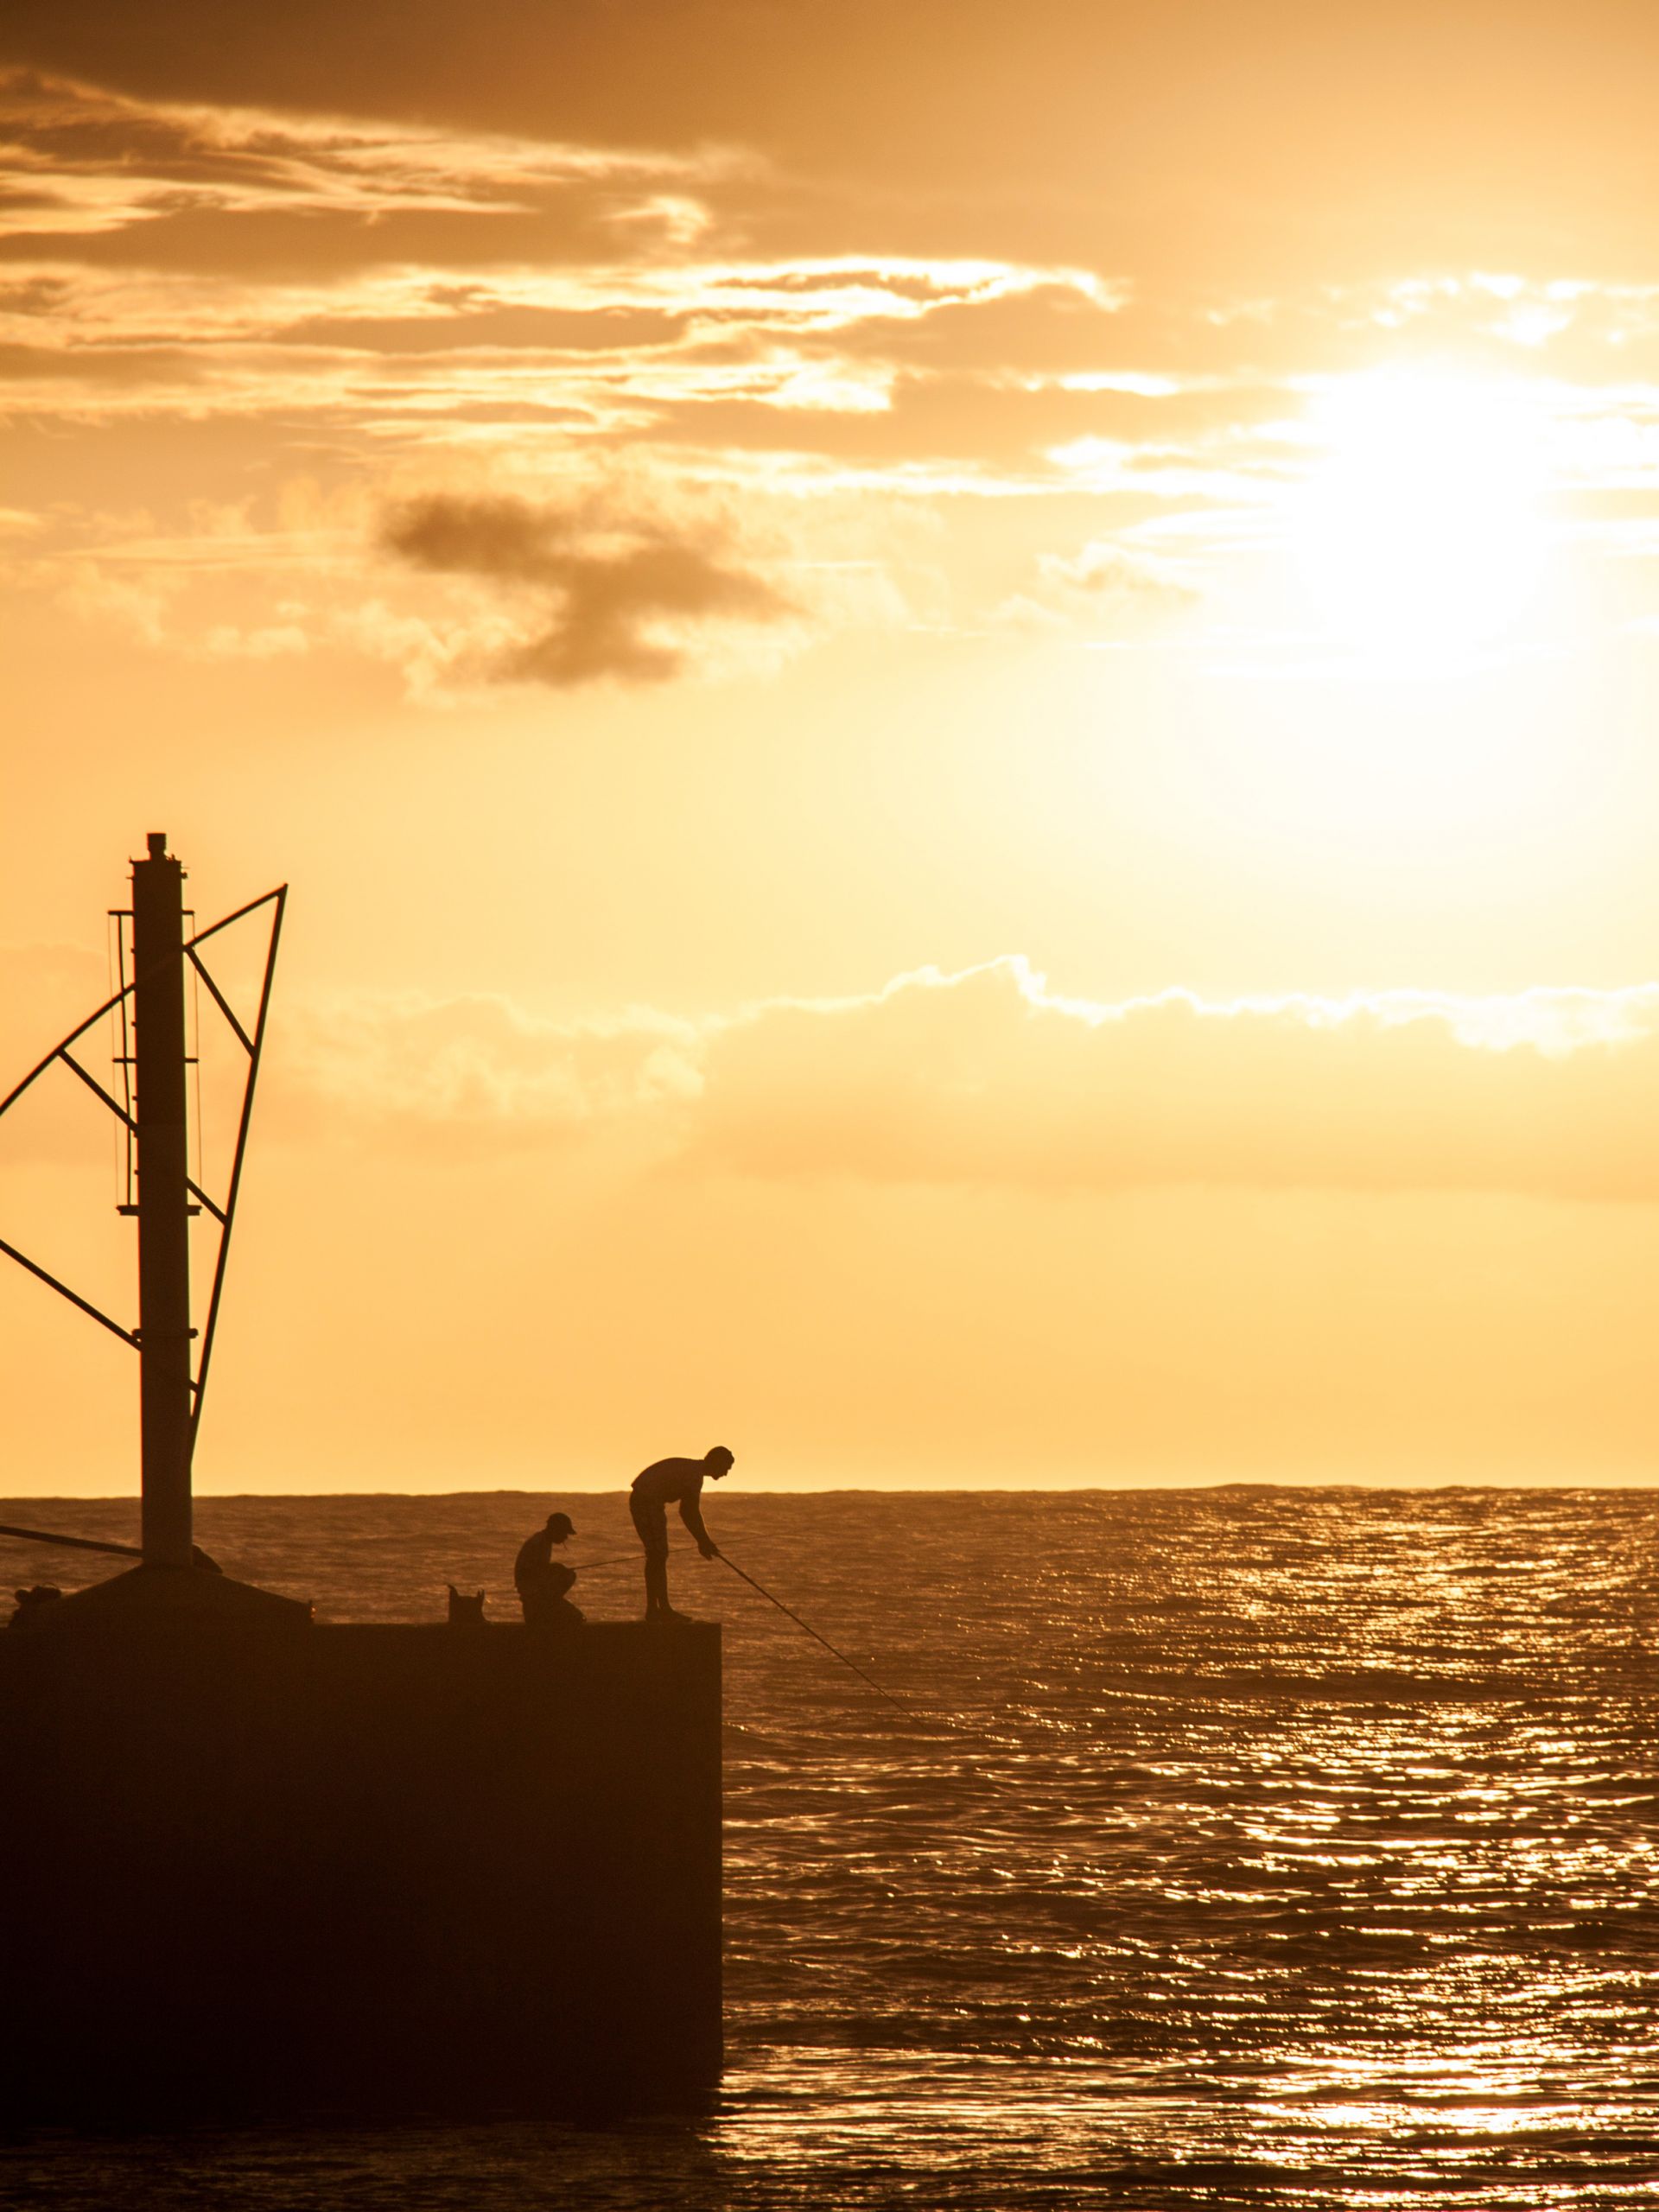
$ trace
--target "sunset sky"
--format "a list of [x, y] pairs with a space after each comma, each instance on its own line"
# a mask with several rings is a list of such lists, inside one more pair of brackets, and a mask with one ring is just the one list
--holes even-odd
[[[266, 1083], [197, 1475], [204, 1491], [615, 1488], [655, 1456], [728, 1442], [752, 1485], [1265, 1481], [1653, 1481], [1659, 1467], [1659, 14], [1642, 4], [889, 0], [517, 0], [266, 7], [12, 0], [0, 86], [0, 558], [5, 569], [0, 1091], [106, 991], [104, 920], [149, 830], [166, 830], [204, 921], [284, 879], [292, 887]], [[0, 1272], [1, 1493], [115, 1495], [137, 1487], [136, 1362], [37, 1284]], [[68, 1079], [0, 1126], [0, 1232], [130, 1316], [135, 1272], [98, 1107]], [[223, 1180], [229, 1066], [204, 1020], [205, 1178]]]

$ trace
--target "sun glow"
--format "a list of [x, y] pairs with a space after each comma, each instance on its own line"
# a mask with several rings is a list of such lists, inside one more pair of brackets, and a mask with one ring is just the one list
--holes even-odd
[[1319, 458], [1295, 503], [1293, 538], [1305, 586], [1326, 631], [1385, 666], [1404, 669], [1446, 662], [1514, 634], [1537, 599], [1548, 546], [1544, 518], [1545, 422], [1538, 401], [1516, 382], [1398, 369], [1350, 378], [1324, 390], [1310, 409], [1309, 427]]

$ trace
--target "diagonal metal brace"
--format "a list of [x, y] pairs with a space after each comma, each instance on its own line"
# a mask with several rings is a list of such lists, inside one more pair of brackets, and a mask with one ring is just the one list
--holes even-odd
[[[189, 1385], [194, 1401], [189, 1439], [194, 1448], [222, 1295], [230, 1239], [245, 1154], [254, 1095], [264, 1039], [287, 889], [285, 884], [248, 902], [196, 934], [183, 946], [231, 1027], [249, 1053], [250, 1062], [226, 1204], [222, 1207], [193, 1180], [186, 1179], [190, 1193], [219, 1223], [221, 1230], [198, 1369]], [[194, 948], [266, 905], [274, 908], [257, 1016], [251, 1037], [198, 957]], [[1, 1116], [60, 1058], [136, 1135], [133, 1116], [68, 1052], [71, 1046], [135, 991], [137, 977], [111, 995], [35, 1065], [0, 1100]], [[123, 1326], [7, 1241], [0, 1237], [0, 1250], [130, 1346], [138, 1347], [137, 1331]]]
[[0, 1250], [55, 1290], [76, 1306], [135, 1349], [138, 1341], [136, 1332], [121, 1325], [61, 1281], [44, 1268], [4, 1240], [0, 1238]]
[[76, 1060], [65, 1046], [60, 1048], [56, 1055], [117, 1116], [136, 1137], [137, 1132], [137, 1122], [124, 1107]]
[[[56, 1056], [98, 1096], [135, 1136], [138, 1134], [137, 1122], [118, 1101], [83, 1067], [65, 1047], [60, 1047]], [[228, 1217], [221, 1208], [193, 1179], [186, 1177], [187, 1186], [194, 1198], [223, 1225]]]
[[256, 1049], [253, 1042], [191, 942], [185, 944], [185, 952], [226, 1020], [251, 1058]]
[[249, 1050], [249, 1063], [226, 1200], [220, 1235], [193, 1389], [194, 1402], [191, 1418], [190, 1450], [194, 1454], [223, 1294], [228, 1258], [268, 1021], [273, 982], [285, 911], [287, 887], [284, 884], [198, 934], [186, 948], [194, 961], [194, 946], [268, 903], [273, 907], [264, 969], [253, 1031], [250, 1039], [209, 979], [209, 987]]

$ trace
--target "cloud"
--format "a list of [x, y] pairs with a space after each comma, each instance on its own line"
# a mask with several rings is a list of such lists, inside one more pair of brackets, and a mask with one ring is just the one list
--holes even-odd
[[[124, 425], [146, 444], [186, 423], [271, 442], [306, 467], [319, 451], [378, 497], [400, 484], [507, 482], [548, 500], [625, 467], [673, 499], [715, 484], [799, 520], [837, 493], [869, 502], [866, 552], [882, 556], [894, 497], [931, 505], [968, 491], [999, 499], [1109, 497], [1137, 512], [1182, 498], [1209, 512], [1270, 504], [1309, 462], [1297, 429], [1310, 380], [1370, 363], [1392, 339], [1550, 371], [1544, 400], [1557, 472], [1579, 494], [1653, 486], [1659, 296], [1649, 283], [1466, 273], [1311, 284], [1287, 269], [1271, 286], [1132, 276], [1116, 233], [1060, 244], [1047, 225], [968, 199], [927, 251], [906, 198], [875, 201], [728, 148], [585, 137], [569, 117], [561, 136], [323, 111], [256, 97], [219, 106], [17, 72], [0, 75], [0, 385], [14, 417], [53, 429]], [[753, 620], [767, 586], [702, 548], [633, 545], [633, 575], [589, 576], [595, 593], [653, 596], [660, 619], [703, 620], [705, 594]], [[1087, 629], [1103, 596], [1054, 573], [1020, 595], [1010, 620]], [[267, 627], [256, 607], [179, 615], [174, 641]], [[536, 681], [584, 681], [556, 630], [519, 671]], [[621, 658], [643, 681], [676, 658], [636, 624]], [[73, 523], [58, 496], [53, 529]]]
[[[1587, 234], [1600, 260], [1647, 266], [1647, 116], [1638, 95], [1656, 65], [1651, 11], [1626, 6], [1596, 10], [1592, 36], [1568, 10], [1465, 0], [1455, 9], [1401, 9], [1397, 0], [1349, 0], [1336, 35], [1325, 13], [1288, 0], [1201, 0], [1178, 10], [1078, 8], [1073, 0], [1039, 0], [1016, 11], [989, 1], [795, 0], [790, 7], [736, 7], [731, 0], [640, 0], [632, 8], [509, 0], [467, 12], [436, 0], [407, 0], [392, 18], [306, 0], [269, 10], [164, 0], [139, 13], [124, 0], [11, 0], [8, 44], [38, 65], [213, 100], [466, 118], [471, 126], [613, 144], [630, 140], [692, 147], [710, 136], [762, 147], [804, 176], [855, 179], [933, 247], [967, 231], [1035, 227], [1057, 251], [1107, 232], [1136, 269], [1203, 270], [1251, 285], [1289, 260], [1322, 280], [1361, 267], [1436, 266], [1479, 240], [1478, 259]], [[1401, 161], [1399, 118], [1410, 113], [1413, 158]]]
[[707, 1048], [691, 1157], [754, 1175], [1100, 1189], [1190, 1184], [1292, 1189], [1505, 1191], [1588, 1198], [1659, 1197], [1659, 1162], [1647, 1136], [1659, 1090], [1659, 988], [1629, 994], [1541, 994], [1522, 1000], [1468, 1001], [1391, 993], [1340, 1003], [1300, 999], [1209, 1006], [1182, 992], [1111, 1006], [1058, 996], [1020, 960], [1011, 957], [953, 977], [928, 971], [899, 979], [877, 996], [832, 1005], [773, 1005], [718, 1031]]
[[662, 682], [683, 671], [688, 634], [714, 622], [774, 622], [794, 610], [767, 581], [690, 537], [675, 535], [656, 524], [537, 505], [521, 499], [435, 495], [405, 502], [386, 516], [382, 537], [388, 549], [413, 567], [530, 591], [538, 610], [514, 639], [489, 655], [486, 671], [493, 679], [570, 688], [608, 677], [632, 683]]
[[616, 1131], [679, 1173], [720, 1172], [770, 1180], [1098, 1191], [1201, 1185], [1275, 1191], [1496, 1192], [1597, 1202], [1659, 1200], [1659, 984], [1618, 991], [1548, 991], [1481, 999], [1400, 991], [1333, 1001], [1300, 997], [1208, 1004], [1183, 991], [1109, 1004], [1058, 995], [1019, 957], [953, 975], [924, 969], [868, 995], [833, 1001], [774, 1000], [698, 1023], [639, 1010], [602, 1023], [544, 1023], [495, 998], [360, 1000], [291, 1019], [276, 1074], [289, 1123], [321, 1116], [351, 1131], [396, 1134], [441, 1156], [558, 1146]]
[[[175, 261], [175, 238], [207, 237], [209, 219], [331, 215], [379, 221], [404, 215], [520, 215], [576, 185], [608, 196], [583, 209], [586, 217], [649, 219], [683, 235], [687, 229], [688, 183], [726, 170], [728, 160], [605, 149], [492, 133], [457, 133], [411, 124], [127, 98], [99, 86], [0, 70], [0, 176], [6, 185], [0, 235], [55, 240], [67, 255], [87, 241], [127, 232], [158, 233], [135, 245], [130, 259]], [[362, 240], [361, 258], [389, 257], [372, 239]]]
[[408, 1147], [452, 1158], [564, 1145], [619, 1126], [664, 1132], [675, 1141], [679, 1112], [700, 1089], [701, 1033], [694, 1025], [643, 1009], [607, 1020], [563, 1023], [538, 1020], [498, 995], [474, 994], [448, 999], [363, 995], [291, 1008], [272, 1056], [269, 1124], [275, 1134], [395, 1140]]
[[[499, 995], [354, 995], [287, 1005], [274, 1032], [259, 1125], [270, 1140], [391, 1143], [454, 1165], [483, 1156], [560, 1154], [595, 1140], [620, 1139], [626, 1157], [682, 1176], [722, 1173], [774, 1182], [1011, 1188], [1046, 1194], [1194, 1186], [1286, 1192], [1499, 1193], [1582, 1202], [1659, 1202], [1659, 983], [1617, 991], [1546, 990], [1487, 999], [1395, 990], [1337, 1001], [1300, 996], [1208, 1003], [1183, 990], [1110, 1003], [1065, 996], [1012, 955], [955, 975], [922, 969], [867, 995], [834, 1000], [774, 999], [696, 1021], [642, 1007], [580, 1022], [545, 1020]], [[92, 956], [55, 948], [0, 949], [15, 1077], [98, 998], [102, 982]], [[0, 1165], [31, 1155], [72, 1156], [85, 1095], [66, 1078], [47, 1117], [8, 1130]]]
[[1194, 607], [1200, 595], [1166, 563], [1104, 540], [1087, 543], [1075, 556], [1046, 552], [1038, 557], [1037, 577], [1032, 588], [1012, 598], [998, 610], [997, 620], [1008, 626], [1040, 632], [1076, 632], [1095, 635], [1154, 629]]
[[[1229, 579], [1236, 556], [1275, 558], [1290, 498], [1318, 459], [1305, 410], [1324, 383], [1398, 343], [1534, 369], [1541, 444], [1572, 518], [1571, 552], [1649, 553], [1659, 466], [1659, 289], [1589, 275], [1442, 274], [1314, 283], [1288, 266], [1270, 281], [1136, 273], [1115, 229], [1071, 239], [969, 195], [937, 233], [907, 197], [874, 198], [737, 150], [653, 138], [651, 109], [637, 110], [645, 149], [585, 134], [564, 114], [557, 139], [466, 122], [442, 100], [373, 120], [257, 92], [222, 106], [15, 72], [0, 75], [0, 389], [26, 477], [7, 497], [32, 529], [7, 555], [5, 579], [157, 654], [313, 665], [379, 660], [425, 702], [490, 684], [661, 683], [716, 649], [773, 665], [799, 635], [786, 621], [800, 595], [820, 628], [899, 622], [981, 636], [996, 626], [1112, 643], [1163, 642], [1194, 584]], [[185, 486], [271, 486], [300, 471], [390, 517], [377, 562], [372, 535], [282, 528], [262, 490], [237, 547], [194, 528]], [[792, 563], [744, 558], [720, 535], [576, 509], [586, 490], [626, 482], [639, 512], [676, 517], [722, 500]], [[836, 558], [883, 575], [882, 588], [835, 607], [808, 575]], [[95, 513], [121, 477], [145, 522], [108, 533]], [[925, 565], [904, 559], [900, 505], [937, 536]], [[1182, 523], [1179, 566], [1143, 557], [1173, 536], [1135, 533], [1153, 518]]]

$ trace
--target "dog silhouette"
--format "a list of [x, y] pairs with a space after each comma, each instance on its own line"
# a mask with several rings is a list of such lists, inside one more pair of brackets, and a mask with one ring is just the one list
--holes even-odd
[[60, 1599], [63, 1592], [55, 1586], [38, 1585], [15, 1590], [16, 1609], [8, 1624], [11, 1628], [28, 1627], [54, 1601]]

